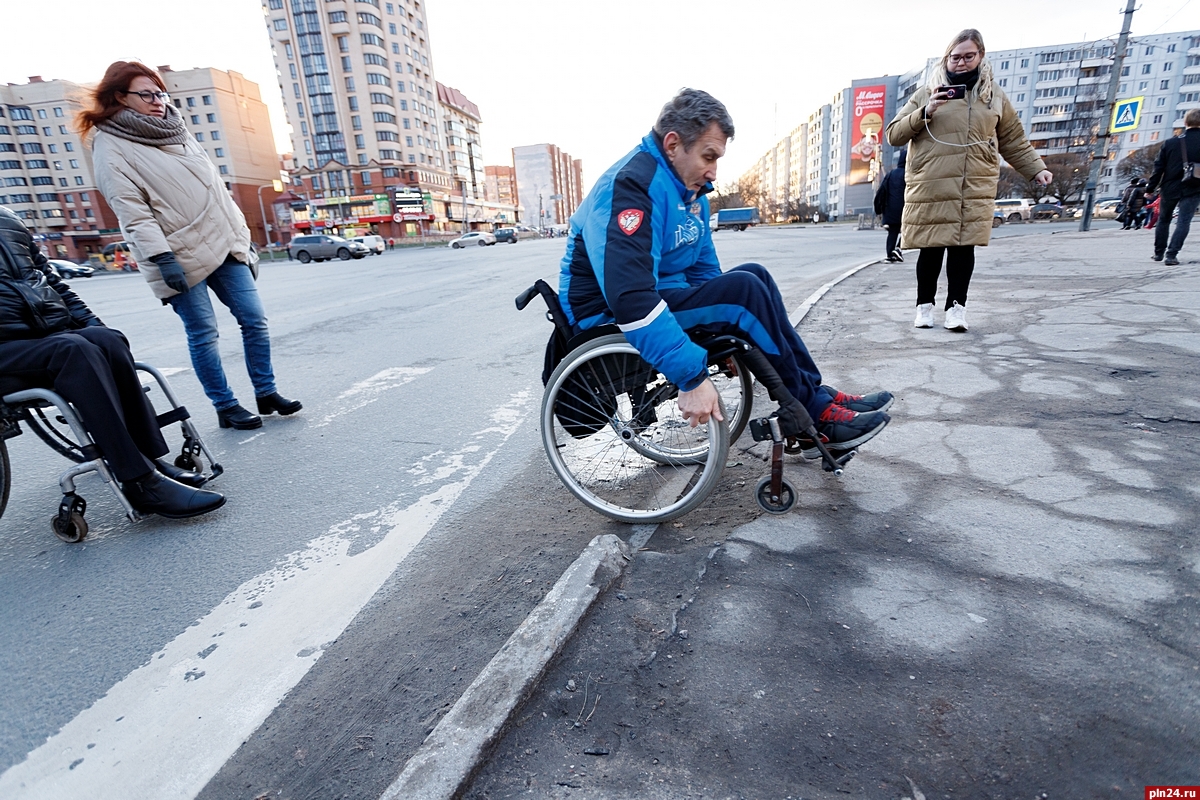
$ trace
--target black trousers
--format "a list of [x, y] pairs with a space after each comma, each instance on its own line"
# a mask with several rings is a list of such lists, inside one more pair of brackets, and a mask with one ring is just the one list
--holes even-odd
[[922, 248], [916, 265], [917, 283], [917, 305], [934, 303], [938, 281], [942, 267], [943, 256], [945, 255], [948, 288], [945, 308], [949, 309], [955, 301], [965, 308], [969, 285], [975, 263], [974, 246], [954, 246]]
[[51, 389], [73, 404], [118, 480], [127, 481], [143, 476], [154, 468], [146, 458], [157, 458], [169, 452], [151, 405], [142, 388], [127, 340], [121, 332], [107, 327], [98, 326], [53, 334], [44, 338], [0, 343], [0, 374], [20, 380], [31, 388]]
[[891, 255], [896, 248], [900, 234], [901, 226], [898, 222], [895, 224], [889, 224], [886, 242], [886, 256], [891, 258]]

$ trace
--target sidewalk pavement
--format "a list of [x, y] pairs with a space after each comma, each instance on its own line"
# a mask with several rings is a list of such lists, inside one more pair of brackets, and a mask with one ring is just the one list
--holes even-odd
[[1200, 263], [1169, 267], [1150, 261], [1151, 243], [1146, 233], [1107, 231], [1006, 238], [980, 250], [968, 308], [970, 333], [951, 333], [913, 328], [914, 264], [870, 266], [829, 291], [799, 328], [832, 385], [855, 392], [885, 387], [897, 394], [892, 423], [836, 480], [813, 462], [789, 461], [784, 474], [801, 490], [796, 509], [782, 517], [758, 513], [751, 490], [767, 469], [763, 446], [740, 440], [718, 490], [700, 510], [660, 528], [579, 627], [466, 792], [465, 797], [684, 798], [1135, 798], [1147, 784], [1200, 784], [1200, 549], [1195, 536], [1200, 505]]

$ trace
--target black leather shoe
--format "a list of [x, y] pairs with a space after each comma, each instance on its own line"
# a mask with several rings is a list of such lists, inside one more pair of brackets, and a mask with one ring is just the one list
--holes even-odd
[[125, 496], [136, 510], [143, 514], [154, 514], [173, 519], [186, 518], [204, 514], [222, 506], [227, 500], [221, 493], [190, 487], [174, 481], [156, 472], [152, 472], [147, 476], [139, 480], [125, 482], [123, 488]]
[[1180, 263], [1176, 256], [1167, 255], [1163, 263], [1169, 266], [1174, 266]]
[[267, 415], [277, 412], [282, 416], [293, 414], [302, 409], [302, 403], [297, 400], [289, 400], [281, 396], [278, 391], [266, 396], [256, 397], [258, 414]]
[[220, 428], [233, 428], [239, 430], [248, 430], [260, 428], [262, 424], [261, 418], [251, 413], [240, 405], [236, 405], [230, 408], [217, 411]]
[[1162, 261], [1164, 257], [1162, 253], [1156, 253], [1151, 257], [1153, 261]]
[[197, 488], [201, 487], [208, 479], [202, 473], [183, 469], [161, 458], [153, 461], [158, 472], [170, 479], [185, 485]]

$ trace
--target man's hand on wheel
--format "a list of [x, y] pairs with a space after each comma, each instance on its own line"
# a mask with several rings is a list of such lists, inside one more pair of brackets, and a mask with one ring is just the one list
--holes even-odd
[[681, 391], [678, 396], [678, 405], [684, 419], [688, 421], [692, 427], [710, 422], [710, 417], [719, 421], [723, 421], [720, 405], [720, 396], [711, 380], [706, 378], [696, 389], [687, 392]]

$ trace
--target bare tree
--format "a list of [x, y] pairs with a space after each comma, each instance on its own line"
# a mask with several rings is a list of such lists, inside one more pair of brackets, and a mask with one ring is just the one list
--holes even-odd
[[1015, 196], [1024, 197], [1029, 183], [1014, 169], [1006, 165], [1001, 165], [996, 195], [997, 199], [1007, 199]]
[[1160, 142], [1134, 151], [1119, 162], [1116, 171], [1117, 177], [1122, 181], [1137, 177], [1148, 178], [1153, 173], [1155, 161], [1164, 143]]
[[767, 204], [768, 198], [759, 183], [751, 179], [744, 177], [737, 182], [738, 193], [745, 207], [755, 207], [759, 209], [761, 215], [766, 216], [769, 211]]
[[722, 209], [743, 207], [747, 204], [742, 199], [737, 183], [728, 183], [722, 186], [715, 187], [715, 191], [708, 195], [710, 209], [713, 213]]
[[1087, 183], [1090, 163], [1090, 153], [1068, 153], [1048, 155], [1044, 159], [1047, 168], [1053, 175], [1053, 180], [1048, 186], [1036, 188], [1037, 196], [1047, 196], [1056, 198], [1061, 204], [1081, 199]]

